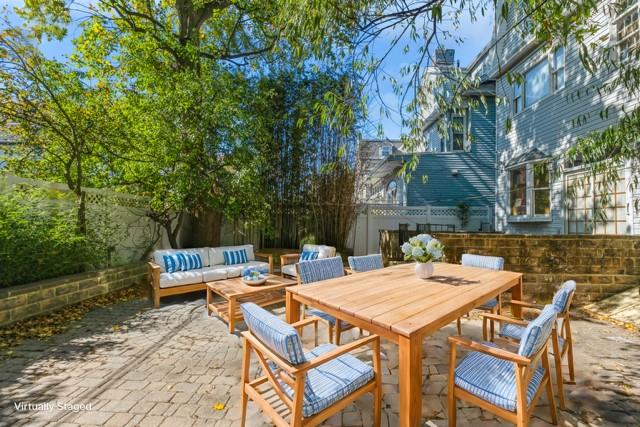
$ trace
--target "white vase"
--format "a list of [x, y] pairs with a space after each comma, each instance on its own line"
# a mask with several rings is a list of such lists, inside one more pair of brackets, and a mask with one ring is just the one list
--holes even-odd
[[426, 279], [430, 278], [433, 274], [434, 270], [433, 263], [431, 262], [422, 263], [420, 262], [416, 262], [415, 269], [416, 276], [421, 279]]

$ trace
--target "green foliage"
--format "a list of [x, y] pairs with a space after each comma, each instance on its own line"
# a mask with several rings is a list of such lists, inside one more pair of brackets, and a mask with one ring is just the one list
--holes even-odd
[[74, 200], [39, 190], [25, 189], [0, 194], [0, 263], [3, 267], [0, 277], [0, 287], [6, 287], [64, 275], [78, 273], [98, 267], [105, 262], [102, 249], [96, 241], [84, 235], [78, 234], [75, 225], [76, 208], [73, 204]]

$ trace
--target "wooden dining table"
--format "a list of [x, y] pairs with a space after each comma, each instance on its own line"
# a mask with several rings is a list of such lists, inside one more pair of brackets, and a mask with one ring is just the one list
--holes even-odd
[[[399, 347], [399, 360], [400, 426], [407, 427], [421, 425], [422, 391], [422, 356], [424, 338], [501, 293], [510, 290], [512, 299], [522, 300], [522, 273], [477, 268], [445, 263], [434, 263], [434, 274], [428, 279], [420, 279], [416, 277], [413, 264], [404, 264], [367, 272], [359, 273], [315, 283], [286, 288], [286, 316], [289, 323], [299, 321], [301, 304], [319, 309], [337, 318], [396, 343]], [[514, 315], [521, 315], [514, 308]]]

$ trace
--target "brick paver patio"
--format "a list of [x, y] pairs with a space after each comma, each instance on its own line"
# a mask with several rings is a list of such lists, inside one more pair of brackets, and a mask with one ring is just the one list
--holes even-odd
[[[148, 301], [135, 301], [93, 311], [65, 333], [42, 341], [28, 341], [15, 352], [15, 357], [0, 363], [0, 426], [43, 425], [189, 426], [193, 425], [234, 426], [239, 424], [239, 378], [241, 359], [241, 341], [236, 335], [228, 335], [226, 325], [216, 317], [206, 318], [203, 298], [193, 297], [166, 299], [161, 309], [152, 310]], [[640, 336], [615, 326], [588, 320], [573, 322], [577, 349], [576, 359], [577, 385], [566, 388], [569, 411], [559, 411], [561, 425], [640, 425]], [[446, 425], [446, 382], [448, 346], [445, 338], [456, 331], [454, 323], [425, 341], [423, 414], [427, 425]], [[396, 346], [383, 342], [384, 398], [383, 426], [395, 426], [398, 422], [397, 357]], [[366, 426], [371, 424], [371, 401], [363, 398], [325, 425]], [[501, 426], [501, 421], [475, 407], [462, 407], [458, 410], [459, 426]], [[535, 426], [547, 425], [549, 417], [544, 397], [531, 424]], [[250, 402], [248, 426], [271, 425]], [[464, 333], [476, 339], [480, 338], [480, 322], [476, 319], [463, 321]], [[20, 404], [40, 405], [35, 408], [15, 407]], [[284, 310], [281, 306], [275, 311], [282, 314]]]

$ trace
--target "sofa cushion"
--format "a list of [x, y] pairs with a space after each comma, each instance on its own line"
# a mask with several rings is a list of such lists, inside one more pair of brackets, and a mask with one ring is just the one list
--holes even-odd
[[182, 271], [171, 273], [160, 273], [160, 288], [169, 288], [177, 286], [200, 283], [204, 282], [203, 281], [203, 275], [201, 271], [197, 270], [193, 270], [189, 271]]
[[227, 279], [227, 272], [226, 268], [218, 266], [213, 266], [211, 267], [204, 268], [201, 270], [203, 277], [203, 282], [210, 282]]
[[281, 267], [281, 271], [282, 273], [292, 277], [297, 277], [297, 273], [296, 269], [295, 264], [288, 264]]
[[154, 251], [153, 255], [153, 259], [155, 263], [159, 265], [162, 273], [166, 272], [163, 257], [165, 255], [174, 255], [180, 252], [187, 254], [199, 254], [202, 261], [202, 267], [210, 266], [211, 265], [209, 257], [209, 248], [190, 248], [188, 249], [166, 249]]
[[248, 245], [232, 246], [216, 247], [208, 248], [209, 256], [209, 266], [220, 265], [224, 264], [224, 251], [234, 251], [244, 249], [246, 250], [247, 256], [248, 261], [254, 261], [255, 259], [253, 245], [247, 244]]
[[318, 252], [318, 259], [336, 257], [336, 248], [331, 246], [310, 244], [304, 244], [302, 250], [304, 252]]
[[[241, 264], [231, 265], [225, 265], [223, 264], [211, 266], [209, 269], [203, 269], [203, 274], [205, 278], [204, 282], [211, 281], [220, 280], [228, 278], [232, 278], [241, 276], [243, 271], [248, 267], [253, 267], [263, 269], [268, 271], [269, 267], [269, 263], [258, 261], [250, 261], [250, 262]], [[221, 277], [216, 277], [224, 272], [227, 276], [223, 278]], [[206, 273], [205, 270], [213, 272], [214, 271], [219, 273]]]
[[247, 263], [249, 261], [247, 255], [246, 249], [242, 249], [238, 250], [229, 250], [223, 251], [224, 263], [226, 265], [235, 265]]

